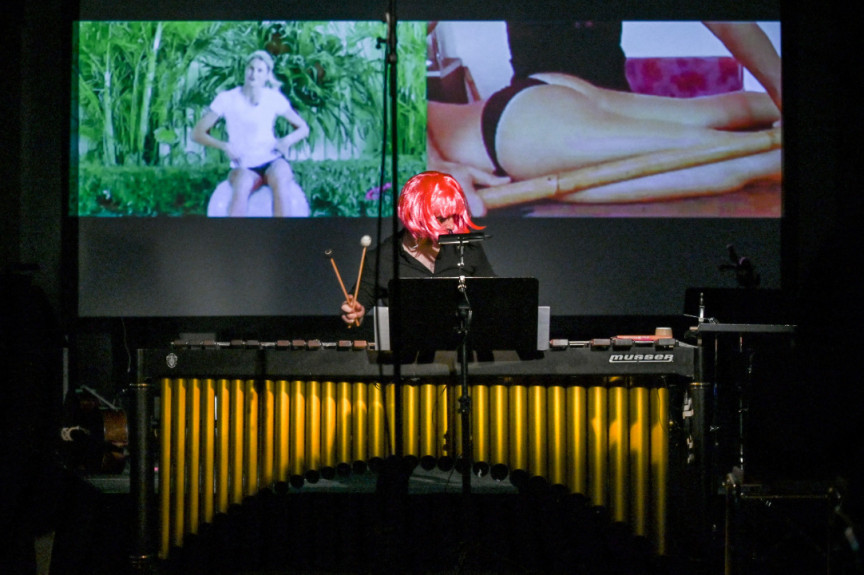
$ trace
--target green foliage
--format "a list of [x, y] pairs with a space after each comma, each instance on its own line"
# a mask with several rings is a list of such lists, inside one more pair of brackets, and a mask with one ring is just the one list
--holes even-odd
[[80, 216], [174, 216], [205, 215], [210, 194], [225, 176], [224, 170], [218, 171], [211, 168], [196, 167], [188, 168], [155, 168], [133, 166], [109, 167], [92, 165], [80, 168], [78, 175], [78, 212]]
[[[136, 166], [110, 167], [92, 165], [81, 168], [78, 175], [78, 189], [77, 208], [80, 216], [139, 216], [144, 217], [167, 216], [205, 216], [210, 195], [226, 176], [224, 168], [205, 166], [153, 168]], [[291, 164], [297, 180], [309, 200], [313, 217], [374, 217], [378, 215], [378, 201], [375, 192], [379, 186], [380, 163], [372, 158], [346, 161], [298, 162]], [[424, 162], [416, 157], [400, 157], [400, 184], [425, 168]], [[389, 190], [385, 188], [382, 216], [389, 217], [392, 213], [392, 197]]]
[[[367, 140], [381, 141], [383, 49], [376, 47], [374, 39], [386, 32], [382, 23], [368, 22], [81, 22], [78, 34], [78, 64], [79, 127], [84, 160], [113, 164], [163, 165], [171, 154], [157, 148], [166, 141], [153, 136], [158, 131], [175, 133], [177, 145], [186, 145], [188, 132], [218, 92], [242, 84], [246, 57], [255, 50], [266, 49], [274, 56], [276, 77], [283, 82], [282, 90], [312, 128], [306, 149], [325, 143], [336, 150], [350, 149], [352, 158], [364, 152]], [[425, 129], [425, 32], [422, 23], [404, 23], [401, 28], [399, 105], [406, 135]], [[417, 135], [400, 150], [412, 154], [423, 139]]]
[[[309, 199], [312, 216], [327, 216], [354, 217], [359, 216], [374, 217], [378, 215], [378, 191], [380, 180], [380, 162], [373, 160], [352, 160], [348, 161], [306, 162], [293, 165], [297, 179]], [[412, 176], [425, 169], [425, 161], [412, 156], [406, 156], [399, 159], [399, 187]], [[392, 216], [392, 195], [389, 184], [385, 183], [384, 196], [383, 216]]]
[[[203, 192], [196, 192], [197, 182], [182, 181], [171, 174], [218, 173], [223, 176], [228, 164], [223, 153], [190, 142], [191, 129], [218, 92], [241, 84], [247, 55], [264, 48], [273, 55], [275, 76], [282, 82], [281, 89], [310, 126], [310, 136], [295, 147], [292, 163], [297, 168], [313, 157], [316, 160], [367, 160], [379, 158], [384, 141], [389, 154], [390, 140], [382, 134], [384, 112], [383, 49], [375, 41], [387, 32], [382, 22], [229, 22], [182, 21], [81, 22], [77, 31], [77, 112], [74, 122], [80, 140], [73, 151], [80, 166], [78, 204], [69, 208], [80, 215], [135, 215], [194, 213]], [[425, 153], [425, 26], [422, 22], [399, 23], [398, 154], [418, 166]], [[362, 212], [360, 205], [341, 206], [338, 195], [323, 186], [341, 187], [352, 178], [321, 184], [322, 190], [313, 194], [313, 212]], [[341, 169], [326, 163], [316, 170], [340, 178]], [[140, 186], [120, 181], [115, 174], [138, 177]], [[224, 125], [218, 124], [210, 133], [224, 139]], [[285, 121], [276, 126], [280, 136], [290, 128]]]

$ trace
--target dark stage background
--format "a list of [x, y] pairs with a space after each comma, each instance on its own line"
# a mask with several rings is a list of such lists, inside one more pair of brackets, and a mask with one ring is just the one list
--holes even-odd
[[[397, 17], [408, 19], [464, 18], [483, 19], [577, 13], [583, 18], [702, 19], [782, 20], [784, 76], [784, 217], [773, 223], [767, 242], [760, 232], [749, 234], [738, 250], [752, 259], [781, 305], [774, 319], [799, 326], [785, 366], [761, 393], [762, 409], [777, 407], [770, 420], [787, 424], [766, 429], [765, 455], [780, 474], [798, 478], [850, 478], [853, 508], [861, 509], [861, 414], [864, 410], [858, 332], [863, 318], [860, 289], [862, 193], [860, 76], [861, 33], [840, 3], [731, 2], [560, 2], [544, 1], [502, 2], [399, 2]], [[345, 333], [336, 318], [319, 313], [280, 315], [249, 310], [238, 317], [187, 314], [197, 303], [167, 308], [169, 315], [81, 317], [78, 312], [78, 221], [66, 217], [70, 22], [81, 14], [104, 18], [132, 19], [144, 17], [178, 19], [259, 17], [270, 9], [274, 18], [381, 18], [387, 3], [319, 3], [248, 1], [133, 2], [40, 0], [15, 2], [3, 26], [2, 98], [5, 124], [0, 133], [0, 259], [5, 267], [22, 262], [39, 265], [32, 282], [44, 291], [57, 316], [70, 356], [69, 383], [114, 392], [134, 378], [134, 348], [166, 344], [183, 333], [214, 333], [224, 339], [335, 338]], [[657, 325], [671, 325], [679, 338], [693, 320], [683, 317], [684, 286], [671, 272], [686, 274], [695, 267], [715, 268], [724, 258], [726, 244], [739, 242], [738, 234], [728, 234], [723, 222], [706, 222], [702, 238], [678, 229], [686, 222], [667, 223], [663, 235], [648, 238], [642, 222], [630, 220], [628, 233], [609, 234], [608, 240], [629, 246], [629, 253], [643, 262], [640, 274], [622, 278], [619, 292], [606, 290], [589, 296], [567, 285], [544, 285], [540, 304], [561, 301], [564, 314], [553, 318], [553, 336], [575, 339], [652, 331]], [[719, 273], [706, 287], [735, 287], [732, 276]], [[590, 242], [579, 247], [578, 256], [587, 258], [603, 246]], [[675, 265], [658, 273], [653, 263], [659, 252]], [[608, 222], [574, 221], [585, 230]], [[635, 304], [625, 309], [613, 305], [620, 296]], [[343, 241], [356, 243], [358, 235], [348, 230]], [[550, 242], [550, 250], [561, 252], [572, 248]], [[321, 273], [331, 286], [331, 270], [322, 265]], [[779, 453], [770, 448], [781, 443], [791, 447]], [[120, 301], [129, 294], [105, 294]], [[594, 297], [589, 311], [579, 306]], [[609, 261], [608, 272], [615, 275], [615, 261]], [[334, 285], [334, 310], [340, 299]]]

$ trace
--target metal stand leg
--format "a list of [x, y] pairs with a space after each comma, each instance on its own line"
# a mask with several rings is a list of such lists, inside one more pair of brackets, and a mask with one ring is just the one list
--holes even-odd
[[154, 455], [152, 451], [153, 440], [151, 426], [151, 417], [153, 410], [153, 386], [148, 383], [137, 383], [129, 386], [128, 390], [131, 399], [133, 416], [129, 428], [130, 454], [130, 494], [133, 500], [136, 518], [130, 553], [130, 564], [133, 573], [151, 573], [155, 566], [155, 558], [153, 542], [154, 524], [153, 506], [155, 487]]
[[471, 316], [471, 310], [467, 295], [467, 289], [464, 276], [461, 276], [458, 290], [464, 295], [465, 301], [459, 304], [459, 311], [460, 325], [459, 332], [463, 338], [459, 349], [461, 370], [461, 396], [459, 401], [462, 427], [462, 482], [463, 494], [470, 494], [471, 488], [471, 476], [473, 464], [473, 448], [471, 438], [471, 399], [469, 394], [468, 375], [468, 347], [467, 342]]
[[738, 486], [736, 483], [734, 474], [728, 474], [724, 483], [725, 497], [724, 552], [724, 575], [732, 575], [734, 572], [734, 554], [737, 548], [736, 543], [738, 538], [737, 517], [737, 509], [739, 502]]

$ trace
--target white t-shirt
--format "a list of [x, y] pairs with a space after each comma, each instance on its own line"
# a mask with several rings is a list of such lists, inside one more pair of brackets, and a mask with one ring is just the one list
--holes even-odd
[[218, 93], [209, 108], [220, 117], [225, 119], [229, 141], [243, 152], [238, 162], [232, 162], [232, 167], [241, 167], [254, 168], [270, 162], [282, 156], [275, 148], [277, 139], [274, 130], [276, 119], [292, 110], [290, 102], [278, 89], [267, 88], [262, 91], [259, 103], [254, 106], [242, 93], [242, 87], [238, 87]]

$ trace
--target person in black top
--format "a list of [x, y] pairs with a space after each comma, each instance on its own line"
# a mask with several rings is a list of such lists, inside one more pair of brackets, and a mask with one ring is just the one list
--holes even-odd
[[[382, 241], [380, 246], [366, 258], [356, 301], [351, 297], [341, 305], [342, 321], [351, 326], [361, 320], [366, 312], [381, 299], [386, 306], [388, 300], [387, 285], [394, 276], [393, 243], [399, 242], [399, 276], [403, 278], [442, 277], [495, 277], [494, 272], [481, 243], [472, 242], [464, 245], [461, 260], [464, 265], [460, 267], [460, 255], [456, 245], [439, 245], [438, 236], [452, 233], [466, 233], [483, 228], [472, 221], [466, 195], [455, 178], [442, 172], [428, 171], [412, 177], [403, 187], [398, 201], [397, 214], [404, 228], [396, 234]], [[375, 277], [376, 259], [380, 273]]]
[[514, 81], [526, 79], [537, 73], [555, 72], [573, 75], [602, 88], [623, 91], [631, 91], [626, 75], [626, 56], [621, 45], [623, 26], [622, 21], [577, 21], [557, 19], [534, 21], [515, 20], [506, 22], [507, 35]]

